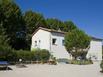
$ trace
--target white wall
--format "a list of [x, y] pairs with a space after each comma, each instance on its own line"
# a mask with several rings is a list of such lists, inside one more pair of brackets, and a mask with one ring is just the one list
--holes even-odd
[[[64, 34], [58, 33], [51, 33], [51, 49], [52, 53], [54, 56], [55, 57], [58, 59], [61, 58], [65, 58], [70, 59], [70, 55], [69, 54], [66, 50], [64, 45], [62, 44], [62, 40], [64, 40]], [[52, 39], [55, 38], [57, 39], [56, 45], [52, 45]]]
[[[47, 31], [41, 30], [41, 29], [37, 31], [36, 34], [34, 34], [32, 38], [31, 51], [33, 48], [37, 48], [35, 46], [35, 41], [37, 41], [37, 45], [39, 45], [37, 47], [42, 49], [46, 49], [50, 51], [50, 53], [54, 55], [54, 57], [58, 58], [56, 59], [61, 58], [65, 58], [72, 59], [72, 58], [68, 52], [66, 50], [62, 43], [62, 40], [64, 40], [64, 34], [53, 32], [52, 33]], [[88, 52], [87, 57], [88, 59], [91, 55], [92, 59], [93, 60], [94, 60], [94, 56], [93, 58], [94, 55], [97, 59], [98, 60], [102, 60], [102, 41], [100, 41], [92, 40], [90, 43], [90, 48]], [[57, 40], [56, 44], [58, 45], [52, 45], [52, 39], [54, 38], [58, 39]], [[40, 44], [39, 42], [40, 39]]]
[[102, 60], [102, 41], [100, 41], [92, 40], [90, 43], [90, 48], [87, 55], [87, 58], [91, 57], [92, 60]]
[[[38, 48], [50, 50], [50, 43], [49, 45], [50, 37], [50, 32], [45, 31], [40, 29], [40, 30], [37, 31], [36, 34], [33, 35], [32, 40], [31, 50], [34, 48]], [[35, 47], [35, 41], [37, 41], [37, 47]], [[40, 44], [39, 42], [40, 39]]]

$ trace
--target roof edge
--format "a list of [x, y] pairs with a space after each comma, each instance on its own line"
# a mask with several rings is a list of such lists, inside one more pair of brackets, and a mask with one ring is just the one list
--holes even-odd
[[[52, 29], [45, 28], [41, 27], [37, 28], [33, 33], [32, 36], [39, 30], [41, 29], [42, 30], [50, 32], [62, 33], [63, 34], [68, 33], [66, 32], [60, 31]], [[103, 39], [90, 36], [92, 40], [101, 41], [103, 41]]]
[[52, 29], [45, 28], [41, 27], [38, 28], [33, 32], [32, 36], [39, 30], [41, 29], [42, 30], [50, 32], [53, 32], [65, 34], [66, 32], [56, 30]]

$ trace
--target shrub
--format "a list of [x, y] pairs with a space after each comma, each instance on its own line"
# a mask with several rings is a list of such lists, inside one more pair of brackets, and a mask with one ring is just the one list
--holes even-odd
[[34, 54], [34, 61], [40, 61], [40, 49], [34, 49], [36, 50], [31, 52]]
[[42, 49], [43, 50], [39, 49], [35, 49], [35, 51], [31, 51], [21, 50], [15, 50], [8, 46], [7, 47], [1, 46], [0, 47], [0, 60], [5, 60], [11, 62], [9, 63], [14, 63], [19, 62], [19, 59], [22, 59], [22, 62], [29, 62], [30, 63], [32, 61], [36, 61], [47, 62], [49, 60], [50, 54], [48, 50]]
[[12, 48], [9, 46], [4, 46], [0, 45], [0, 60], [9, 60], [11, 58], [9, 57], [12, 53]]
[[70, 60], [69, 63], [72, 64], [83, 65], [92, 64], [94, 63], [90, 60]]
[[21, 59], [24, 61], [31, 61], [34, 55], [33, 54], [31, 51], [19, 50], [20, 51], [16, 51], [16, 55], [18, 60]]
[[102, 70], [101, 71], [103, 74], [103, 61], [102, 59], [100, 66]]
[[44, 49], [36, 49], [33, 51], [32, 52], [34, 56], [33, 60], [35, 61], [39, 61], [46, 62], [49, 60], [50, 54], [48, 50]]
[[44, 62], [47, 62], [49, 60], [50, 54], [48, 50], [42, 49], [40, 52], [40, 60]]

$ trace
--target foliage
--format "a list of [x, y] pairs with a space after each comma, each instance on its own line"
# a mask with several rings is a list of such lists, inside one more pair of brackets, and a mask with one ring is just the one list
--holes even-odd
[[71, 21], [65, 21], [64, 24], [66, 25], [66, 29], [64, 26], [64, 31], [68, 32], [69, 31], [76, 29], [78, 29], [75, 24]]
[[43, 61], [44, 62], [49, 60], [50, 56], [50, 54], [48, 50], [44, 49], [34, 49], [36, 50], [31, 52], [34, 52], [34, 56], [36, 61]]
[[92, 64], [94, 63], [90, 60], [69, 60], [69, 64], [73, 64], [82, 65]]
[[76, 27], [73, 22], [69, 21], [65, 21], [64, 23], [63, 21], [56, 19], [50, 18], [45, 19], [42, 14], [36, 12], [30, 11], [32, 10], [26, 11], [23, 15], [18, 5], [12, 0], [1, 0], [0, 5], [0, 25], [2, 25], [2, 30], [3, 28], [6, 36], [7, 41], [8, 39], [8, 44], [13, 48], [17, 50], [23, 49], [30, 50], [31, 41], [32, 33], [39, 27], [43, 27], [52, 29], [57, 30], [66, 31], [66, 32], [70, 30], [75, 29]]
[[63, 24], [64, 26], [63, 22], [59, 21], [61, 20], [55, 19], [49, 18], [51, 19], [46, 19], [46, 22], [50, 29], [59, 30], [59, 29], [62, 30], [63, 28]]
[[6, 45], [4, 46], [0, 45], [0, 60], [7, 60], [11, 57], [9, 55], [11, 54], [11, 50], [12, 50], [10, 46]]
[[32, 59], [31, 58], [30, 51], [18, 50], [20, 51], [16, 51], [17, 58], [18, 62], [20, 58], [21, 59], [24, 61], [27, 60], [27, 61]]
[[103, 58], [103, 44], [102, 46], [102, 60]]
[[71, 31], [69, 30], [77, 29], [76, 25], [71, 21], [66, 21], [64, 22], [60, 20], [51, 18], [50, 18], [46, 19], [46, 20], [48, 27], [48, 28], [56, 30], [60, 30], [66, 32]]
[[1, 2], [0, 7], [1, 5], [0, 10], [0, 24], [2, 24], [2, 25], [5, 30], [5, 32], [8, 37], [6, 38], [9, 38], [9, 42], [8, 40], [9, 46], [10, 44], [13, 48], [17, 49], [21, 49], [22, 47], [22, 49], [26, 46], [24, 45], [25, 43], [25, 34], [26, 36], [25, 31], [25, 24], [23, 20], [21, 11], [18, 5], [16, 5], [13, 1], [7, 0], [2, 0], [2, 4]]
[[[4, 60], [13, 61], [18, 61], [19, 58], [21, 58], [25, 61], [26, 60], [32, 60], [37, 61], [35, 60], [43, 61], [48, 60], [50, 56], [50, 53], [46, 50], [40, 50], [40, 49], [32, 51], [32, 52], [29, 51], [30, 49], [32, 33], [39, 27], [43, 27], [52, 29], [56, 30], [60, 30], [69, 33], [66, 36], [65, 46], [69, 53], [73, 54], [72, 55], [76, 54], [76, 56], [81, 55], [85, 56], [84, 52], [82, 53], [83, 52], [74, 53], [69, 51], [72, 51], [75, 45], [76, 50], [79, 49], [83, 49], [87, 47], [89, 43], [89, 38], [85, 36], [85, 33], [83, 32], [73, 30], [78, 28], [76, 26], [72, 21], [62, 21], [58, 19], [49, 18], [45, 19], [43, 15], [39, 13], [31, 11], [26, 11], [23, 15], [18, 5], [12, 0], [1, 0], [0, 3], [0, 59]], [[70, 36], [71, 41], [68, 40], [68, 36]], [[24, 50], [21, 50], [22, 49]]]
[[23, 17], [24, 17], [24, 18], [26, 25], [27, 29], [27, 33], [31, 34], [39, 27], [46, 27], [46, 23], [44, 18], [43, 15], [42, 15], [39, 13], [34, 12], [30, 10], [31, 11], [26, 11]]
[[31, 11], [26, 11], [23, 16], [24, 20], [25, 20], [26, 30], [27, 34], [26, 38], [28, 47], [28, 49], [30, 49], [31, 41], [32, 33], [39, 27], [47, 27], [45, 20], [43, 16], [44, 15], [42, 15], [39, 13], [34, 12], [30, 10]]
[[40, 60], [44, 62], [49, 60], [50, 54], [48, 50], [44, 49], [43, 48], [40, 52]]
[[65, 46], [68, 52], [76, 59], [78, 58], [76, 57], [80, 57], [84, 59], [85, 59], [86, 55], [88, 50], [87, 49], [90, 43], [90, 37], [82, 31], [77, 29], [76, 29], [74, 30], [73, 30], [69, 32], [65, 35]]
[[102, 70], [103, 73], [103, 61], [102, 59], [100, 66]]

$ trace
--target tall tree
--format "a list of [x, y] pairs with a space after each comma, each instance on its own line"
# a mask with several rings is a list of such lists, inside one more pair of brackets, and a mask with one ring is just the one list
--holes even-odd
[[68, 32], [69, 31], [74, 30], [72, 29], [77, 29], [77, 26], [71, 21], [66, 21], [63, 23], [67, 26], [63, 29]]
[[25, 34], [26, 36], [25, 31], [25, 25], [23, 20], [21, 11], [18, 5], [16, 5], [13, 1], [9, 0], [2, 0], [1, 5], [0, 3], [1, 8], [0, 6], [0, 13], [1, 11], [0, 16], [0, 25], [2, 22], [3, 27], [5, 28], [6, 34], [6, 36], [7, 34], [9, 39], [10, 37], [9, 43], [12, 47], [16, 49], [20, 49], [26, 46], [23, 45], [25, 45], [24, 41], [25, 43]]
[[81, 57], [83, 59], [87, 58], [86, 57], [87, 52], [89, 48], [90, 42], [90, 37], [84, 32], [80, 30], [76, 29], [74, 30], [73, 30], [69, 32], [65, 35], [65, 46], [68, 52], [76, 59], [78, 58], [76, 57]]
[[58, 19], [48, 18], [46, 21], [48, 26], [49, 26], [50, 29], [59, 30], [66, 32], [71, 31], [69, 30], [77, 29], [76, 25], [71, 21], [66, 21], [64, 22]]
[[27, 29], [27, 33], [31, 34], [39, 27], [47, 27], [44, 17], [39, 13], [34, 12], [30, 10], [30, 11], [25, 12], [24, 17], [24, 18], [26, 25]]
[[0, 26], [0, 45], [3, 45], [1, 46], [9, 44], [8, 43], [8, 41], [9, 37], [7, 40], [7, 35], [5, 35], [5, 30], [2, 25], [1, 23]]
[[26, 41], [27, 39], [28, 49], [30, 49], [31, 41], [32, 33], [39, 27], [46, 27], [47, 29], [47, 25], [44, 18], [41, 14], [34, 12], [30, 10], [30, 11], [25, 12], [24, 16], [23, 17], [25, 21], [26, 25], [25, 23], [27, 29], [26, 30], [27, 34]]
[[[60, 28], [62, 29], [63, 24], [62, 21], [59, 20], [57, 19], [49, 18], [46, 20], [46, 22], [50, 29], [59, 30]], [[62, 25], [61, 25], [62, 24]], [[61, 26], [61, 27], [60, 27]]]

